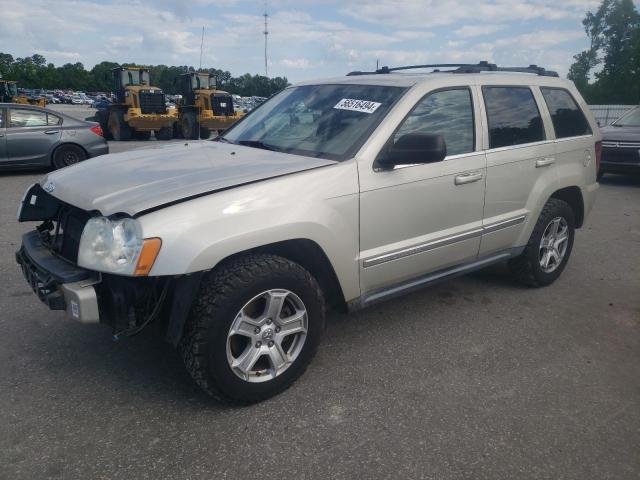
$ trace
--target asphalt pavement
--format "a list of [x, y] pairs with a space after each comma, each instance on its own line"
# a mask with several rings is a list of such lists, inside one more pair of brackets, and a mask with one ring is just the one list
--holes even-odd
[[184, 369], [178, 354], [151, 328], [138, 336], [113, 342], [108, 327], [80, 325], [41, 304], [24, 281], [13, 259], [22, 233], [34, 226], [15, 222], [16, 207], [26, 187], [43, 173], [0, 173], [0, 411], [0, 479], [388, 479], [640, 479], [640, 178], [606, 176], [595, 208], [585, 227], [578, 232], [572, 257], [562, 277], [549, 288], [531, 289], [514, 284], [500, 266], [349, 315], [331, 314], [320, 350], [304, 376], [284, 394], [258, 405], [240, 408], [220, 406], [198, 390]]

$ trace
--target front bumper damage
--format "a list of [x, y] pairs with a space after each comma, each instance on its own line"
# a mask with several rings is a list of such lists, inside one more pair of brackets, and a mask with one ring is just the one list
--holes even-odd
[[[175, 346], [179, 342], [193, 300], [199, 289], [203, 272], [175, 277], [127, 277], [96, 272], [79, 267], [51, 252], [43, 242], [39, 231], [32, 231], [23, 235], [21, 248], [16, 254], [16, 259], [26, 280], [41, 301], [52, 310], [65, 310], [71, 319], [88, 324], [102, 323], [111, 326], [115, 336], [137, 333], [153, 320], [159, 320], [166, 328], [166, 340]], [[156, 318], [149, 318], [152, 311], [159, 312]]]
[[89, 271], [76, 266], [50, 253], [43, 243], [37, 230], [24, 234], [21, 248], [16, 254], [16, 261], [20, 266], [25, 278], [40, 300], [53, 310], [66, 310], [70, 317], [83, 323], [96, 323], [100, 321], [97, 292], [94, 286], [100, 283], [101, 278], [99, 273]]

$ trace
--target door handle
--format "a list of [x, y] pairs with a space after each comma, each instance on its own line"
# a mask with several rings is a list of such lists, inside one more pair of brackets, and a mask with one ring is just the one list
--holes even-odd
[[458, 175], [456, 175], [454, 181], [455, 185], [461, 185], [475, 182], [480, 180], [484, 177], [482, 172], [468, 172]]
[[59, 131], [57, 130], [47, 130], [43, 132], [48, 135], [59, 133]]
[[552, 164], [556, 162], [554, 157], [544, 157], [546, 158], [538, 159], [536, 161], [536, 165], [535, 163], [536, 168], [552, 165]]

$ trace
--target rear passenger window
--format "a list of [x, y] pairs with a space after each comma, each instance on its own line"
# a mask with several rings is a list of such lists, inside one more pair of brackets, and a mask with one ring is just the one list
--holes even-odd
[[416, 132], [431, 134], [439, 134], [444, 137], [447, 149], [447, 156], [474, 152], [474, 132], [473, 109], [470, 90], [466, 88], [453, 89], [434, 92], [422, 99], [408, 116], [396, 132], [394, 136], [394, 143], [403, 135]]
[[587, 120], [582, 112], [569, 92], [563, 89], [553, 88], [540, 88], [550, 113], [556, 136], [556, 138], [563, 138], [593, 134]]
[[32, 127], [47, 126], [47, 114], [41, 111], [22, 109], [10, 109], [10, 127]]
[[490, 148], [496, 148], [540, 141], [545, 139], [543, 123], [531, 89], [527, 87], [483, 87], [483, 93], [488, 120]]

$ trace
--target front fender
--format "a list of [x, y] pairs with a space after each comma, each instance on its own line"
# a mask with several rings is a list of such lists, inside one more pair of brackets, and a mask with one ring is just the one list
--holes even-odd
[[160, 237], [163, 243], [158, 257], [150, 273], [151, 276], [176, 275], [212, 269], [229, 256], [255, 248], [287, 240], [304, 239], [313, 241], [322, 249], [332, 265], [347, 301], [359, 296], [358, 263], [358, 193], [356, 162], [348, 161], [328, 167], [285, 176], [235, 188], [174, 205], [140, 217], [145, 238]]

